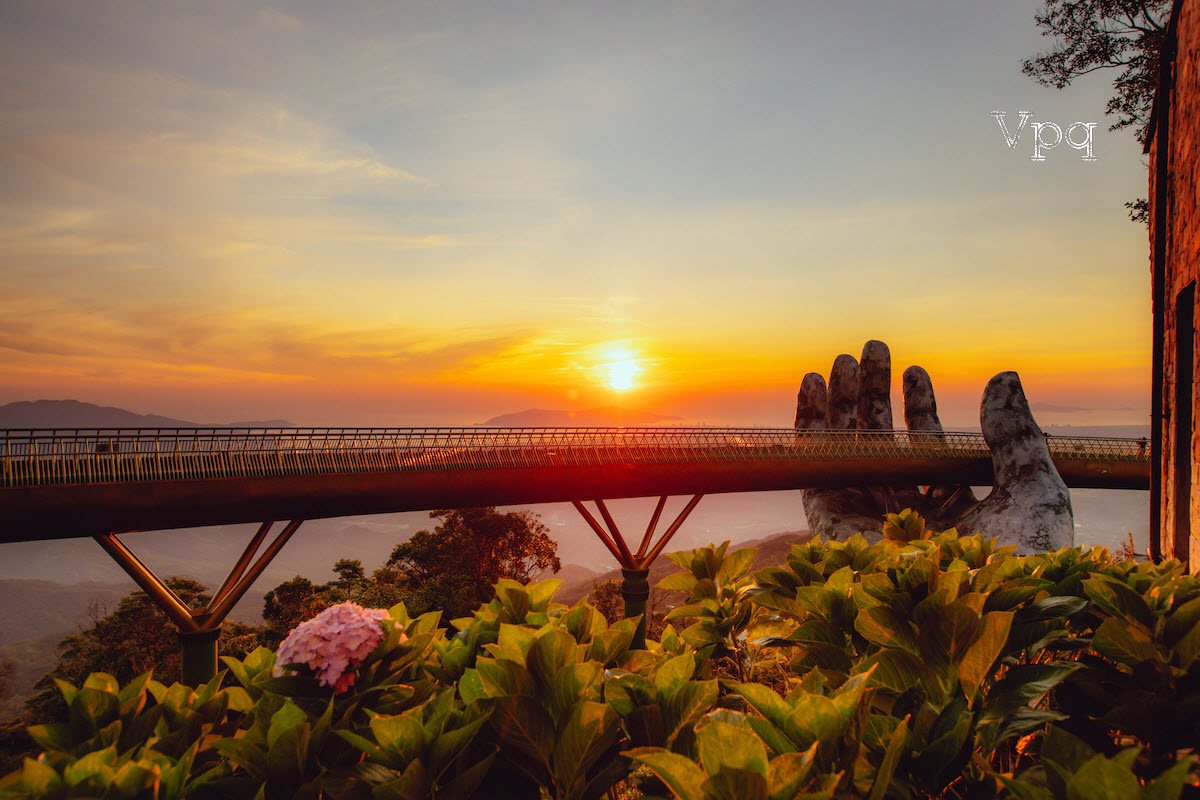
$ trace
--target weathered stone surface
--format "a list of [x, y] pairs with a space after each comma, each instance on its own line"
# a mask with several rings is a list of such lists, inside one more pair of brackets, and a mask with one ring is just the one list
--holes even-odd
[[859, 378], [860, 384], [858, 404], [858, 428], [872, 430], [892, 430], [893, 422], [890, 394], [891, 388], [891, 362], [890, 351], [885, 343], [872, 339], [864, 346], [859, 363]]
[[828, 396], [827, 427], [832, 430], [845, 430], [857, 428], [857, 413], [859, 398], [859, 363], [849, 354], [842, 354], [835, 359], [830, 375]]
[[827, 411], [827, 391], [824, 378], [819, 373], [807, 373], [803, 379], [797, 397], [796, 417], [794, 427], [800, 430], [812, 430], [825, 428]]
[[[954, 526], [961, 516], [972, 508], [978, 500], [969, 485], [932, 485], [923, 494], [916, 490], [916, 505], [908, 501], [907, 506], [920, 510], [930, 526], [935, 529], [945, 529]], [[907, 368], [902, 377], [904, 412], [907, 430], [939, 432], [945, 431], [937, 414], [936, 398], [930, 377], [924, 368], [915, 365]], [[907, 496], [897, 498], [902, 504], [915, 496], [910, 492]]]
[[902, 382], [905, 421], [907, 429], [911, 431], [944, 431], [937, 414], [936, 400], [931, 380], [927, 372], [921, 367], [913, 365], [907, 368], [903, 373]]
[[869, 541], [877, 541], [881, 538], [885, 511], [879, 506], [877, 497], [867, 489], [811, 489], [802, 491], [802, 500], [810, 532], [825, 539], [843, 541], [861, 532]]
[[992, 492], [962, 518], [958, 526], [961, 533], [981, 532], [988, 537], [998, 537], [1001, 544], [1015, 544], [1019, 554], [1049, 551], [1073, 545], [1073, 514], [1069, 491], [1051, 460], [1044, 435], [1033, 418], [1017, 373], [1005, 372], [993, 377], [985, 390], [981, 405], [981, 421], [982, 431], [992, 453], [995, 484]]
[[[1044, 436], [1033, 418], [1016, 373], [1008, 372], [991, 379], [981, 401], [981, 426], [993, 456], [996, 484], [984, 501], [978, 501], [967, 486], [940, 486], [927, 489], [877, 487], [807, 490], [802, 495], [810, 530], [826, 538], [844, 540], [861, 532], [872, 542], [881, 536], [884, 515], [908, 506], [918, 511], [935, 531], [957, 526], [961, 534], [979, 533], [1017, 546], [1019, 553], [1053, 550], [1073, 544], [1073, 518], [1069, 492], [1050, 459]], [[891, 425], [890, 386], [890, 355], [884, 343], [871, 341], [864, 348], [861, 365], [848, 356], [838, 356], [825, 397], [828, 428], [889, 429]], [[910, 366], [903, 378], [906, 423], [910, 430], [942, 431], [931, 380], [924, 369]], [[819, 429], [815, 403], [810, 400], [802, 416], [798, 405], [796, 428]], [[818, 383], [805, 377], [813, 394]], [[857, 384], [857, 399], [848, 389]]]

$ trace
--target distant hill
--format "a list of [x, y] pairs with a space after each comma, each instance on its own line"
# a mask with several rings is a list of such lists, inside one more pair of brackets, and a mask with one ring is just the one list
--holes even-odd
[[629, 427], [678, 424], [684, 421], [682, 417], [664, 415], [647, 412], [610, 407], [578, 411], [533, 409], [494, 417], [481, 424], [480, 427], [569, 427], [573, 426], [594, 427], [611, 427], [618, 426]]
[[114, 407], [99, 406], [74, 400], [40, 400], [13, 402], [0, 407], [0, 428], [15, 429], [77, 428], [195, 428], [218, 427], [243, 428], [249, 427], [260, 428], [296, 427], [293, 423], [285, 420], [243, 421], [224, 423], [199, 423], [169, 418], [158, 415], [144, 415]]
[[536, 576], [534, 580], [541, 580], [558, 579], [563, 581], [565, 586], [569, 586], [586, 583], [590, 586], [591, 581], [600, 579], [600, 572], [573, 563], [563, 565], [560, 570], [556, 573], [548, 569]]

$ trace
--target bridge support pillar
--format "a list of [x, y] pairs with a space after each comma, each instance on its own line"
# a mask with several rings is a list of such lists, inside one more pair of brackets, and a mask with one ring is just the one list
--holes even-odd
[[704, 495], [698, 494], [691, 498], [675, 519], [655, 544], [651, 546], [656, 527], [668, 498], [662, 495], [659, 500], [636, 552], [631, 551], [603, 500], [596, 498], [595, 503], [605, 524], [604, 528], [580, 501], [573, 501], [574, 506], [618, 562], [622, 569], [623, 576], [622, 593], [624, 599], [626, 619], [642, 615], [632, 646], [636, 649], [645, 649], [645, 638], [651, 611], [647, 609], [649, 594], [648, 574], [650, 566], [682, 525]]
[[648, 569], [640, 569], [636, 570], [622, 569], [623, 580], [622, 585], [622, 594], [624, 602], [624, 611], [627, 619], [641, 614], [641, 619], [638, 625], [631, 645], [632, 649], [646, 649], [647, 613], [647, 604], [649, 597]]
[[205, 684], [216, 675], [218, 660], [218, 641], [221, 630], [219, 623], [215, 628], [196, 631], [182, 631], [178, 633], [181, 649], [181, 684], [194, 687]]
[[168, 585], [144, 564], [116, 534], [99, 535], [94, 538], [178, 628], [182, 656], [181, 682], [190, 686], [202, 685], [215, 677], [217, 668], [217, 644], [223, 620], [301, 524], [304, 520], [292, 520], [259, 555], [258, 553], [272, 526], [272, 522], [264, 522], [252, 538], [216, 593], [204, 608], [194, 609], [187, 606]]

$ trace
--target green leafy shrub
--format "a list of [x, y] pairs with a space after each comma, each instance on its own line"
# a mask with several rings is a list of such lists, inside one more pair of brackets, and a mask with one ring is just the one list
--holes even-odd
[[636, 780], [644, 797], [718, 798], [952, 798], [1060, 800], [1088, 797], [1166, 799], [1197, 791], [1196, 748], [1200, 733], [1200, 583], [1175, 562], [1157, 565], [1115, 560], [1102, 548], [1020, 557], [982, 537], [930, 532], [918, 515], [906, 512], [889, 518], [883, 541], [809, 542], [793, 547], [786, 564], [751, 572], [755, 551], [712, 546], [670, 557], [685, 570], [658, 584], [689, 595], [658, 640], [631, 651], [637, 620], [609, 621], [585, 601], [569, 608], [552, 602], [559, 580], [529, 584], [500, 580], [493, 600], [443, 629], [436, 611], [412, 619], [403, 603], [388, 610], [383, 640], [356, 669], [352, 686], [339, 694], [306, 672], [276, 675], [276, 655], [267, 649], [223, 660], [226, 671], [203, 687], [163, 686], [146, 674], [124, 685], [99, 672], [78, 686], [58, 684], [68, 711], [59, 722], [29, 729], [44, 753], [0, 781], [0, 797], [232, 798], [599, 798]]

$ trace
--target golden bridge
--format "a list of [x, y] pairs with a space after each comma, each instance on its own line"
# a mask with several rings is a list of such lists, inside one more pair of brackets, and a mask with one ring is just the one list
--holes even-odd
[[[991, 484], [991, 455], [981, 434], [892, 431], [806, 431], [748, 428], [562, 428], [262, 429], [0, 430], [0, 542], [85, 536], [121, 531], [185, 527], [296, 517], [304, 519], [469, 506], [529, 504], [573, 500], [868, 485]], [[1051, 455], [1064, 482], [1074, 487], [1144, 489], [1149, 487], [1149, 454], [1143, 441], [1123, 439], [1047, 437]]]
[[[993, 460], [981, 434], [953, 432], [845, 431], [743, 428], [492, 428], [248, 429], [0, 430], [0, 542], [93, 536], [184, 631], [214, 639], [223, 618], [305, 519], [462, 507], [572, 502], [624, 570], [644, 600], [645, 571], [705, 494], [854, 486], [991, 485]], [[240, 522], [263, 522], [209, 605], [202, 609], [188, 609], [117, 537], [123, 532], [205, 526]], [[1146, 440], [1047, 436], [1050, 455], [1068, 487], [1149, 489], [1150, 463]], [[659, 496], [660, 500], [638, 547], [629, 546], [605, 505], [604, 499]], [[668, 496], [693, 496], [653, 545], [654, 532]], [[191, 657], [193, 678], [215, 670], [215, 650], [205, 644], [202, 667]], [[259, 554], [275, 520], [292, 520]], [[582, 503], [593, 499], [603, 524]]]

